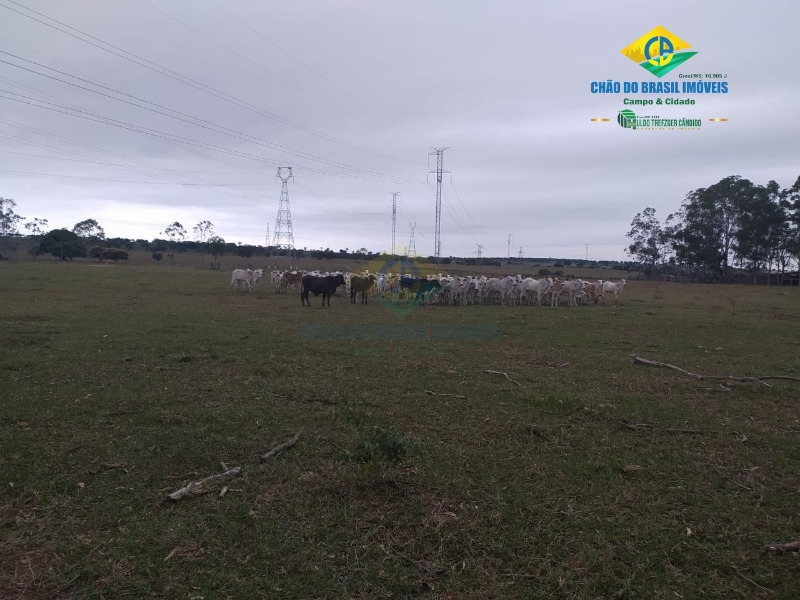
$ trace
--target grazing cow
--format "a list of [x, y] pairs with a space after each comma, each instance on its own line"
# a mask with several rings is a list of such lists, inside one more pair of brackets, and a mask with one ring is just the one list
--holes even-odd
[[282, 275], [281, 280], [281, 288], [284, 294], [288, 286], [296, 286], [300, 284], [304, 275], [304, 273], [300, 271], [290, 271], [286, 270]]
[[418, 279], [414, 277], [403, 276], [401, 275], [399, 279], [399, 292], [398, 301], [405, 296], [406, 302], [418, 288], [418, 282], [422, 281], [422, 279]]
[[567, 292], [569, 299], [569, 307], [577, 306], [577, 297], [585, 291], [585, 283], [580, 279], [575, 280], [563, 281], [561, 292]]
[[607, 281], [603, 283], [603, 295], [604, 303], [606, 303], [606, 294], [610, 293], [614, 295], [614, 300], [615, 306], [617, 303], [618, 295], [620, 294], [626, 283], [626, 279], [622, 279], [617, 282], [613, 282]]
[[258, 286], [258, 282], [263, 275], [263, 269], [256, 269], [252, 271], [252, 275], [251, 284], [252, 286], [257, 288]]
[[344, 275], [337, 275], [320, 277], [309, 275], [303, 277], [301, 283], [301, 304], [305, 305], [306, 301], [310, 307], [309, 292], [317, 296], [322, 293], [323, 299], [322, 305], [324, 308], [326, 296], [328, 300], [328, 305], [330, 308], [330, 298], [339, 286], [345, 285]]
[[589, 302], [596, 305], [599, 299], [598, 295], [597, 286], [593, 283], [585, 282], [585, 291]]
[[254, 280], [261, 276], [259, 269], [257, 278], [254, 271], [247, 269], [236, 269], [232, 271], [232, 276], [230, 286], [232, 290], [239, 288], [239, 282], [243, 282], [247, 285], [248, 290], [252, 292], [252, 285]]
[[361, 304], [368, 304], [368, 296], [372, 289], [372, 288], [376, 281], [376, 276], [372, 274], [364, 277], [357, 275], [352, 275], [350, 279], [350, 295], [351, 303], [356, 303], [356, 297], [357, 293], [361, 293]]
[[563, 286], [565, 281], [559, 278], [553, 280], [549, 290], [551, 295], [551, 307], [555, 307], [559, 306], [559, 301]]

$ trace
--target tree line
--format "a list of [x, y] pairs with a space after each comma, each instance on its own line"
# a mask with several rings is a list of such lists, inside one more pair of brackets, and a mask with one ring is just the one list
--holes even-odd
[[[26, 238], [33, 242], [30, 253], [35, 256], [49, 254], [63, 261], [69, 261], [75, 258], [95, 258], [99, 260], [128, 260], [128, 252], [137, 246], [150, 253], [154, 260], [161, 261], [166, 256], [173, 265], [176, 253], [199, 252], [203, 266], [206, 253], [211, 256], [210, 268], [219, 268], [219, 258], [226, 254], [249, 258], [253, 256], [285, 256], [286, 249], [276, 247], [229, 243], [215, 233], [213, 223], [207, 220], [200, 221], [192, 228], [193, 240], [185, 227], [178, 221], [170, 223], [154, 240], [119, 238], [107, 238], [103, 229], [95, 219], [87, 219], [74, 225], [72, 229], [63, 228], [48, 230], [48, 220], [36, 218], [28, 220], [16, 214], [16, 201], [0, 197], [0, 260], [14, 247], [14, 239]], [[320, 259], [351, 258], [367, 260], [378, 255], [363, 248], [357, 250], [341, 249], [337, 251], [328, 248], [313, 250], [302, 248], [293, 251], [296, 258], [310, 257]], [[21, 229], [27, 230], [27, 234], [22, 234]]]
[[655, 209], [648, 207], [634, 217], [627, 236], [632, 242], [625, 250], [652, 277], [667, 273], [701, 281], [732, 282], [745, 276], [755, 284], [762, 276], [775, 274], [778, 283], [782, 283], [786, 274], [794, 267], [800, 269], [800, 176], [791, 187], [783, 189], [773, 180], [763, 187], [739, 176], [729, 176], [710, 186], [689, 191], [677, 212], [668, 215], [663, 223], [657, 218]]

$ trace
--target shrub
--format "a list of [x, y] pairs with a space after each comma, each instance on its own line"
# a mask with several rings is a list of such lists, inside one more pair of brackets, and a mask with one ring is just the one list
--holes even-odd
[[409, 437], [400, 433], [392, 427], [373, 426], [367, 438], [359, 443], [356, 451], [353, 455], [353, 460], [359, 463], [374, 467], [381, 463], [386, 466], [400, 463], [407, 457], [414, 453], [417, 444]]

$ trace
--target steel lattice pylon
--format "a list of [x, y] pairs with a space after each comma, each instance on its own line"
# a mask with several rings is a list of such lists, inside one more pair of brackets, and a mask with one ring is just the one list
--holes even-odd
[[435, 173], [437, 182], [436, 193], [435, 227], [434, 240], [434, 256], [439, 259], [441, 252], [441, 207], [442, 185], [443, 175], [446, 171], [443, 168], [443, 153], [449, 147], [438, 147], [433, 149], [434, 151], [428, 155], [431, 156], [436, 155], [436, 171], [431, 171], [428, 173]]
[[274, 232], [272, 246], [273, 249], [282, 250], [286, 250], [290, 268], [294, 266], [295, 257], [294, 253], [295, 247], [289, 201], [288, 186], [289, 179], [293, 180], [292, 167], [278, 167], [276, 177], [280, 179], [282, 183], [278, 210]]

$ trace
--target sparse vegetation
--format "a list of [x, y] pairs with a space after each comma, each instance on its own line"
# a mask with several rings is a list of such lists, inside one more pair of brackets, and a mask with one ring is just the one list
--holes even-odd
[[[794, 542], [800, 467], [796, 383], [708, 382], [630, 363], [629, 353], [708, 374], [795, 374], [800, 373], [800, 306], [798, 289], [629, 282], [619, 307], [562, 308], [481, 306], [417, 308], [402, 317], [409, 326], [459, 327], [489, 323], [500, 333], [493, 341], [471, 342], [445, 337], [380, 340], [351, 334], [398, 317], [376, 302], [365, 307], [334, 297], [332, 309], [301, 309], [295, 295], [274, 294], [268, 285], [252, 294], [231, 295], [226, 273], [177, 265], [163, 273], [143, 250], [126, 263], [91, 269], [91, 262], [34, 261], [3, 263], [3, 313], [0, 317], [0, 510], [5, 530], [0, 546], [0, 588], [10, 598], [358, 597], [565, 598], [795, 597], [800, 568], [794, 553], [765, 553], [767, 544]], [[173, 504], [163, 498], [186, 483], [223, 471], [220, 462], [243, 469], [221, 498], [217, 490]], [[363, 456], [403, 457], [384, 478], [365, 478], [361, 464], [340, 459], [363, 448]], [[259, 455], [302, 428], [302, 443], [261, 465]], [[338, 328], [337, 340], [324, 343], [301, 336], [301, 324]], [[420, 442], [417, 454], [402, 454], [406, 438]], [[487, 369], [505, 372], [520, 385], [483, 373]], [[348, 411], [362, 416], [361, 421], [339, 417]]]

